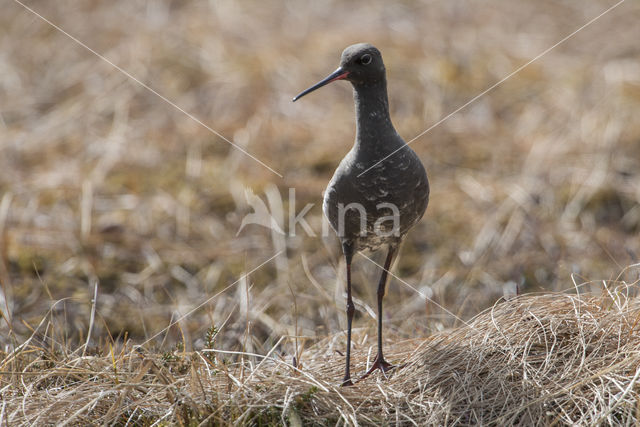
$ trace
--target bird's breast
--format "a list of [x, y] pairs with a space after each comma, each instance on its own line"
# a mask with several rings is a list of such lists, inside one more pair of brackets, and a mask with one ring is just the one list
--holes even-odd
[[[368, 233], [371, 239], [375, 239], [374, 226], [381, 224], [380, 219], [396, 216], [401, 236], [422, 217], [428, 201], [429, 189], [426, 173], [420, 161], [409, 148], [407, 153], [399, 152], [367, 171], [375, 162], [368, 158], [363, 158], [352, 151], [345, 157], [336, 171], [324, 193], [323, 210], [331, 225], [341, 238], [348, 238]], [[366, 228], [362, 230], [362, 219], [364, 214]]]

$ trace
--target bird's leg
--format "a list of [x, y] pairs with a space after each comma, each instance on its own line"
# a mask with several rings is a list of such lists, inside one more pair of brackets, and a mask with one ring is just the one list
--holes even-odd
[[390, 245], [382, 274], [381, 275], [377, 293], [378, 303], [378, 345], [377, 354], [373, 364], [370, 368], [361, 378], [361, 380], [365, 378], [377, 369], [380, 369], [383, 373], [392, 368], [393, 366], [384, 360], [382, 348], [382, 303], [384, 295], [388, 272], [391, 266], [391, 263], [395, 254], [396, 246]]
[[341, 385], [344, 386], [348, 386], [353, 385], [351, 378], [350, 371], [351, 336], [352, 322], [355, 311], [355, 307], [352, 300], [351, 277], [351, 263], [354, 251], [353, 249], [353, 245], [349, 243], [343, 243], [343, 250], [346, 262], [347, 282], [347, 335], [346, 358], [345, 376]]

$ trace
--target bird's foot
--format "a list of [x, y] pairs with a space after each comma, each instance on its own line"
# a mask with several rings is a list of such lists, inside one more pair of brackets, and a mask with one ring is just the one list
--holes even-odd
[[374, 361], [374, 362], [367, 372], [361, 377], [360, 377], [359, 381], [363, 380], [376, 370], [379, 369], [384, 374], [391, 369], [395, 368], [395, 366], [387, 362], [382, 356], [378, 355]]
[[344, 379], [340, 386], [342, 387], [353, 386], [353, 383], [350, 377]]

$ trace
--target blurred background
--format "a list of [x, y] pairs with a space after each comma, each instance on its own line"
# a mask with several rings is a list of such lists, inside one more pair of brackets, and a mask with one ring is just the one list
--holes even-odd
[[[336, 69], [343, 48], [355, 42], [369, 42], [381, 49], [387, 66], [391, 115], [398, 131], [407, 141], [614, 5], [616, 1], [328, 1], [55, 1], [29, 1], [24, 4], [134, 77], [137, 82], [15, 2], [4, 0], [0, 23], [0, 336], [2, 346], [23, 342], [45, 318], [36, 336], [72, 347], [86, 340], [96, 282], [98, 286], [92, 345], [99, 349], [110, 340], [143, 343], [183, 316], [179, 322], [150, 341], [163, 350], [181, 343], [194, 350], [210, 344], [215, 326], [217, 347], [265, 352], [285, 333], [316, 340], [345, 329], [344, 276], [337, 238], [312, 236], [299, 226], [294, 237], [288, 227], [290, 189], [295, 189], [295, 213], [313, 203], [304, 219], [320, 235], [322, 192], [354, 138], [354, 112], [350, 85], [339, 81], [293, 104], [290, 98]], [[602, 292], [604, 280], [637, 280], [637, 271], [623, 269], [638, 261], [640, 221], [640, 3], [626, 1], [411, 144], [426, 166], [433, 190], [427, 214], [406, 239], [394, 272], [416, 290], [393, 278], [389, 284], [384, 310], [385, 330], [394, 339], [425, 336], [436, 330], [456, 326], [503, 298], [519, 293], [561, 291], [591, 280], [580, 290]], [[353, 266], [357, 312], [354, 325], [375, 337], [375, 292], [380, 269], [360, 255]], [[239, 230], [244, 217], [254, 211], [246, 190], [261, 200], [288, 233], [284, 236], [254, 223]], [[280, 177], [138, 83], [145, 84], [279, 173]], [[281, 250], [281, 255], [245, 276]]]

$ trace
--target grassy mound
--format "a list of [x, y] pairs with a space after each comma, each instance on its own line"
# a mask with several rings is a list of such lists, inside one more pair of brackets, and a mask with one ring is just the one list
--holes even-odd
[[[385, 379], [379, 373], [348, 388], [339, 387], [344, 359], [339, 352], [345, 342], [340, 333], [302, 351], [297, 368], [276, 353], [277, 345], [265, 355], [208, 349], [202, 351], [155, 354], [129, 344], [104, 356], [82, 356], [82, 348], [70, 353], [53, 352], [29, 342], [2, 358], [2, 419], [11, 424], [88, 424], [149, 425], [159, 422], [194, 425], [199, 423], [304, 424], [423, 424], [489, 425], [612, 424], [631, 425], [639, 422], [640, 365], [639, 302], [625, 286], [599, 296], [554, 294], [519, 297], [498, 303], [462, 327], [423, 338], [390, 343], [387, 347], [387, 358], [399, 366]], [[355, 372], [363, 372], [372, 358], [372, 347], [356, 344], [354, 355]], [[362, 330], [356, 332], [356, 343], [368, 342]]]

